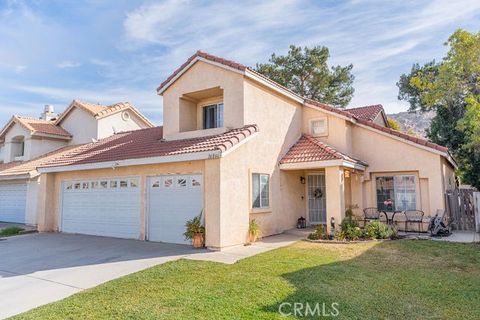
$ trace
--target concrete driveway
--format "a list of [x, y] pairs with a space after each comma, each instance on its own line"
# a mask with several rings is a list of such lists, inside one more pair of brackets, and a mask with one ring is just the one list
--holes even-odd
[[192, 253], [201, 254], [202, 251], [192, 249], [190, 246], [98, 237], [92, 236], [50, 233], [52, 234], [32, 234], [0, 239], [0, 318], [5, 318], [28, 310], [41, 305], [62, 299], [75, 293], [111, 280], [152, 266], [181, 258]]

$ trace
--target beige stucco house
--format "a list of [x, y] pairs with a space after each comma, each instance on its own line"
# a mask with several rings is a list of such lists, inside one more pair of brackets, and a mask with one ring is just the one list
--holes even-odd
[[40, 176], [35, 167], [47, 162], [53, 157], [78, 145], [88, 143], [110, 136], [116, 132], [153, 127], [153, 124], [134, 107], [127, 103], [122, 103], [106, 106], [74, 100], [60, 116], [55, 113], [52, 106], [47, 105], [39, 118], [26, 117], [14, 115], [0, 131], [0, 221], [5, 222], [25, 223], [29, 225], [37, 225], [37, 207], [39, 199], [46, 190], [39, 190]]
[[211, 248], [221, 248], [246, 243], [249, 220], [256, 219], [260, 224], [263, 236], [279, 233], [295, 226], [299, 217], [306, 217], [309, 224], [329, 224], [332, 216], [339, 225], [348, 206], [356, 204], [359, 208], [378, 207], [384, 210], [419, 209], [430, 215], [445, 207], [444, 194], [447, 189], [454, 188], [454, 169], [456, 164], [445, 147], [389, 129], [382, 106], [373, 106], [343, 110], [333, 108], [320, 102], [305, 99], [243, 65], [198, 51], [160, 85], [157, 91], [163, 98], [164, 125], [160, 127], [120, 133], [67, 151], [38, 167], [44, 198], [37, 206], [38, 227], [42, 231], [60, 231], [169, 242], [184, 243], [183, 234], [186, 220], [203, 212], [206, 226], [206, 245]]

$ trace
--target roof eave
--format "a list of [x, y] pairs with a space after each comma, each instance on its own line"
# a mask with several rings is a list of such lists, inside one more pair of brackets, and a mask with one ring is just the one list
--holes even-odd
[[338, 159], [333, 160], [326, 160], [306, 162], [282, 163], [279, 165], [280, 169], [285, 170], [299, 170], [314, 169], [318, 169], [328, 167], [333, 167], [338, 166], [364, 171], [366, 170], [367, 165], [362, 163], [346, 160]]

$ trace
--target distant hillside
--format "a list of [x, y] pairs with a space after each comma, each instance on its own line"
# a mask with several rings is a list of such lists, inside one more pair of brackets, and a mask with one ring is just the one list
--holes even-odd
[[429, 127], [432, 119], [435, 115], [434, 110], [429, 112], [423, 112], [425, 113], [417, 112], [402, 112], [394, 114], [388, 114], [387, 116], [399, 122], [401, 127], [402, 131], [407, 132], [410, 130], [414, 132], [418, 135], [422, 137], [426, 137], [426, 131]]

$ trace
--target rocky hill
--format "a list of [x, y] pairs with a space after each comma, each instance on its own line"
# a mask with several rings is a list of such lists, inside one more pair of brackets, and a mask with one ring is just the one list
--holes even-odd
[[407, 132], [411, 131], [421, 137], [426, 137], [426, 131], [429, 127], [432, 119], [435, 115], [434, 110], [429, 112], [423, 112], [425, 113], [417, 112], [402, 112], [394, 114], [388, 114], [387, 116], [397, 121], [400, 125], [403, 132]]

